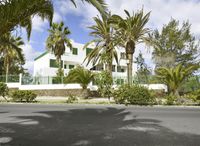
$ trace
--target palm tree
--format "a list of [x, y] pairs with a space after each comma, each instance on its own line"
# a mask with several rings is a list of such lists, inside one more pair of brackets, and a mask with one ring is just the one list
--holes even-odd
[[127, 67], [127, 72], [128, 84], [132, 84], [132, 69], [133, 59], [133, 55], [135, 51], [136, 44], [141, 43], [147, 42], [148, 38], [147, 40], [146, 34], [150, 31], [147, 27], [146, 29], [145, 26], [149, 20], [150, 14], [150, 12], [146, 14], [144, 14], [143, 10], [136, 12], [138, 13], [134, 13], [131, 16], [129, 12], [125, 10], [125, 12], [127, 16], [125, 19], [117, 15], [113, 15], [110, 20], [110, 23], [113, 24], [114, 29], [115, 27], [116, 34], [115, 32], [116, 38], [116, 40], [119, 41], [121, 46], [125, 48], [126, 52], [126, 56], [128, 60]]
[[96, 24], [90, 27], [89, 28], [93, 31], [89, 34], [95, 38], [84, 46], [84, 48], [87, 48], [89, 44], [95, 43], [96, 45], [96, 46], [86, 57], [84, 61], [88, 60], [87, 61], [87, 65], [91, 62], [95, 65], [99, 63], [100, 64], [106, 64], [106, 69], [112, 76], [112, 64], [114, 57], [116, 61], [118, 64], [118, 58], [117, 53], [115, 48], [117, 44], [114, 42], [113, 37], [113, 30], [111, 26], [108, 22], [110, 15], [107, 15], [106, 19], [105, 17], [100, 18], [98, 17], [94, 17], [94, 20]]
[[161, 82], [165, 83], [168, 87], [170, 92], [171, 92], [175, 95], [179, 96], [179, 91], [178, 93], [179, 88], [185, 80], [186, 79], [196, 70], [199, 69], [199, 65], [194, 65], [184, 66], [181, 64], [180, 64], [173, 68], [171, 68], [161, 67], [156, 70], [157, 77]]
[[[40, 16], [42, 19], [46, 19], [49, 20], [50, 24], [51, 24], [53, 17], [53, 11], [54, 13], [53, 5], [51, 1], [51, 0], [6, 0], [2, 0], [0, 4], [0, 34], [4, 34], [14, 30], [17, 27], [15, 26], [20, 26], [26, 28], [28, 36], [29, 39], [30, 37], [32, 26], [32, 17], [36, 15]], [[0, 40], [1, 43], [3, 41], [1, 40]]]
[[65, 52], [66, 47], [64, 46], [67, 45], [71, 50], [72, 46], [71, 41], [67, 38], [70, 33], [69, 29], [67, 28], [69, 27], [64, 27], [64, 23], [62, 22], [58, 23], [53, 23], [50, 29], [49, 30], [49, 35], [46, 41], [46, 45], [47, 49], [53, 52], [56, 57], [57, 61], [59, 64], [59, 68], [61, 68], [61, 57]]
[[90, 71], [80, 66], [77, 66], [77, 67], [71, 70], [70, 71], [67, 76], [64, 80], [65, 83], [76, 83], [80, 84], [83, 90], [84, 93], [85, 91], [85, 95], [83, 96], [88, 97], [88, 92], [87, 88], [90, 82], [92, 82], [94, 78], [94, 74]]
[[25, 60], [23, 53], [22, 54], [23, 50], [19, 47], [25, 43], [23, 42], [21, 37], [14, 37], [10, 35], [12, 34], [8, 33], [4, 35], [4, 36], [9, 43], [5, 45], [1, 45], [0, 48], [0, 52], [3, 56], [4, 62], [4, 66], [6, 70], [6, 82], [8, 82], [9, 69], [12, 62], [16, 59], [20, 60], [21, 64], [24, 64]]

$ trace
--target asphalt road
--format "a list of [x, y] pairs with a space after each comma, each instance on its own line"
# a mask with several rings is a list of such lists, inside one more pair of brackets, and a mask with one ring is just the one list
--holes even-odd
[[200, 146], [200, 108], [166, 107], [136, 107], [114, 106], [81, 105], [51, 105], [17, 104], [0, 104], [0, 146], [91, 146], [150, 146]]

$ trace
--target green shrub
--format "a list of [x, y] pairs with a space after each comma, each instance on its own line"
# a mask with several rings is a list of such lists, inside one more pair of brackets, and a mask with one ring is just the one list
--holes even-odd
[[99, 94], [103, 97], [107, 97], [109, 100], [112, 95], [113, 89], [112, 90], [113, 81], [112, 77], [109, 72], [105, 71], [102, 71], [102, 72], [96, 75], [95, 77], [95, 81], [97, 85]]
[[127, 85], [124, 85], [120, 86], [115, 92], [114, 90], [114, 94], [113, 94], [115, 102], [119, 104], [124, 104], [128, 105], [126, 104], [143, 105], [152, 104], [154, 101], [154, 97], [151, 96], [149, 90], [146, 88], [142, 86], [136, 85], [131, 85], [133, 86]]
[[8, 94], [9, 88], [8, 90], [7, 84], [6, 84], [2, 82], [0, 82], [0, 96], [2, 96], [7, 102], [8, 100], [7, 101], [6, 97]]
[[166, 97], [165, 95], [166, 101], [166, 103], [164, 104], [169, 105], [174, 105], [176, 103], [177, 97], [173, 95], [167, 95]]
[[70, 94], [66, 102], [67, 103], [74, 103], [78, 101], [78, 100], [75, 96], [71, 95]]
[[16, 102], [30, 102], [34, 101], [37, 96], [38, 95], [34, 93], [34, 92], [26, 90], [19, 90], [12, 92], [11, 95], [12, 100]]

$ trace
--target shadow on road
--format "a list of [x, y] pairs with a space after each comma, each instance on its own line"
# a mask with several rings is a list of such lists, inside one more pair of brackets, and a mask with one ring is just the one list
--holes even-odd
[[[171, 130], [161, 126], [160, 121], [152, 119], [141, 119], [137, 118], [137, 115], [132, 115], [130, 119], [131, 114], [124, 109], [110, 108], [105, 109], [73, 109], [65, 111], [43, 111], [35, 113], [31, 116], [18, 116], [13, 118], [18, 119], [18, 122], [13, 121], [12, 123], [0, 123], [0, 146], [87, 146], [91, 145], [94, 146], [124, 146], [143, 145], [141, 146], [150, 145], [167, 145], [165, 146], [175, 145], [186, 146], [191, 145], [195, 146], [200, 144], [200, 136], [184, 133], [176, 133]], [[127, 119], [127, 115], [129, 118]]]

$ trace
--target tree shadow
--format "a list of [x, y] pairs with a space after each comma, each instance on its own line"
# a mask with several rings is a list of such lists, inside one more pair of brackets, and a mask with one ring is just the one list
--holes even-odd
[[[12, 117], [18, 119], [18, 122], [8, 123], [0, 123], [0, 145], [3, 146], [91, 146], [128, 146], [139, 145], [143, 146], [148, 145], [163, 145], [170, 146], [168, 145], [185, 146], [191, 145], [195, 146], [200, 144], [200, 136], [192, 134], [184, 133], [180, 134], [160, 125], [160, 121], [152, 119], [141, 119], [137, 118], [137, 114], [130, 117], [130, 113], [124, 109], [110, 108], [104, 109], [74, 109], [63, 111], [43, 111], [35, 113], [34, 112], [34, 116], [22, 116]], [[129, 119], [125, 118], [129, 115]], [[41, 116], [46, 115], [48, 116]]]

